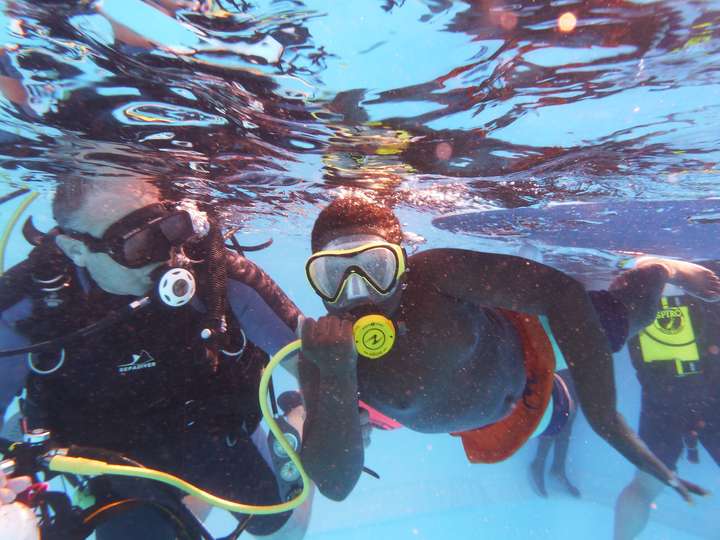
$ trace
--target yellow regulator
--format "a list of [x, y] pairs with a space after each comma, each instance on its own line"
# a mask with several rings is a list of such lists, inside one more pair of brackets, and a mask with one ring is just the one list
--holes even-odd
[[373, 314], [364, 316], [357, 320], [353, 327], [353, 332], [356, 348], [359, 354], [370, 359], [377, 359], [386, 355], [392, 348], [395, 342], [396, 336], [396, 332], [395, 327], [391, 320], [379, 314]]

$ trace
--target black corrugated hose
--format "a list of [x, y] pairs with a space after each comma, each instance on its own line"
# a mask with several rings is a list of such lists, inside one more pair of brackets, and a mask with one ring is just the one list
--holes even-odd
[[225, 318], [226, 311], [227, 277], [227, 267], [225, 243], [222, 233], [218, 225], [214, 223], [210, 228], [208, 235], [208, 269], [206, 302], [207, 308], [206, 326], [212, 333], [206, 344], [207, 357], [211, 364], [213, 371], [217, 370], [219, 363], [219, 349], [226, 335], [227, 326]]

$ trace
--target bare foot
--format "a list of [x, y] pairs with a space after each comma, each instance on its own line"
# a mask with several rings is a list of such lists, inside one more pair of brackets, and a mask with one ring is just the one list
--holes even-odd
[[564, 471], [557, 470], [553, 468], [551, 470], [551, 474], [560, 485], [571, 495], [576, 498], [580, 498], [581, 494], [578, 488], [571, 483]]
[[693, 263], [682, 261], [649, 256], [645, 256], [638, 258], [634, 267], [639, 268], [646, 266], [657, 265], [663, 266], [668, 272], [668, 282], [684, 289], [688, 294], [709, 302], [715, 302], [720, 301], [720, 278], [712, 271], [702, 266]]
[[529, 473], [531, 482], [530, 483], [537, 495], [544, 497], [548, 496], [545, 485], [544, 467], [545, 463], [541, 462], [533, 461], [530, 467]]

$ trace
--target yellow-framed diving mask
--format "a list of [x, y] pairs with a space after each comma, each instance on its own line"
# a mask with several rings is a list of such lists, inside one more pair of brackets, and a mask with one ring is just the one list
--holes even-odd
[[373, 291], [382, 296], [388, 296], [393, 292], [406, 270], [407, 257], [404, 249], [399, 245], [381, 241], [374, 241], [350, 248], [319, 251], [309, 257], [306, 264], [306, 275], [311, 286], [322, 299], [331, 304], [337, 302], [342, 296], [350, 276], [355, 275], [364, 281]]

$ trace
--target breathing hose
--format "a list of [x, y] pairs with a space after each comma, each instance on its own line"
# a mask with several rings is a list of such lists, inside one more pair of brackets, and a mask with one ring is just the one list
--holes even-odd
[[261, 410], [265, 420], [276, 439], [300, 473], [303, 484], [302, 491], [289, 501], [275, 505], [261, 506], [240, 503], [218, 497], [173, 475], [157, 470], [135, 466], [111, 464], [100, 460], [56, 454], [49, 458], [48, 469], [57, 472], [91, 476], [100, 475], [113, 475], [143, 478], [163, 483], [174, 487], [211, 505], [228, 511], [249, 514], [264, 515], [280, 513], [295, 509], [305, 501], [310, 491], [310, 480], [297, 454], [290, 445], [273, 417], [268, 404], [268, 389], [273, 370], [284, 360], [299, 349], [301, 345], [300, 339], [285, 346], [272, 357], [262, 376], [259, 387], [259, 395]]
[[23, 213], [32, 202], [38, 197], [38, 193], [32, 192], [26, 198], [22, 200], [11, 216], [0, 238], [0, 275], [4, 274], [5, 264], [5, 255], [11, 234], [15, 226]]

